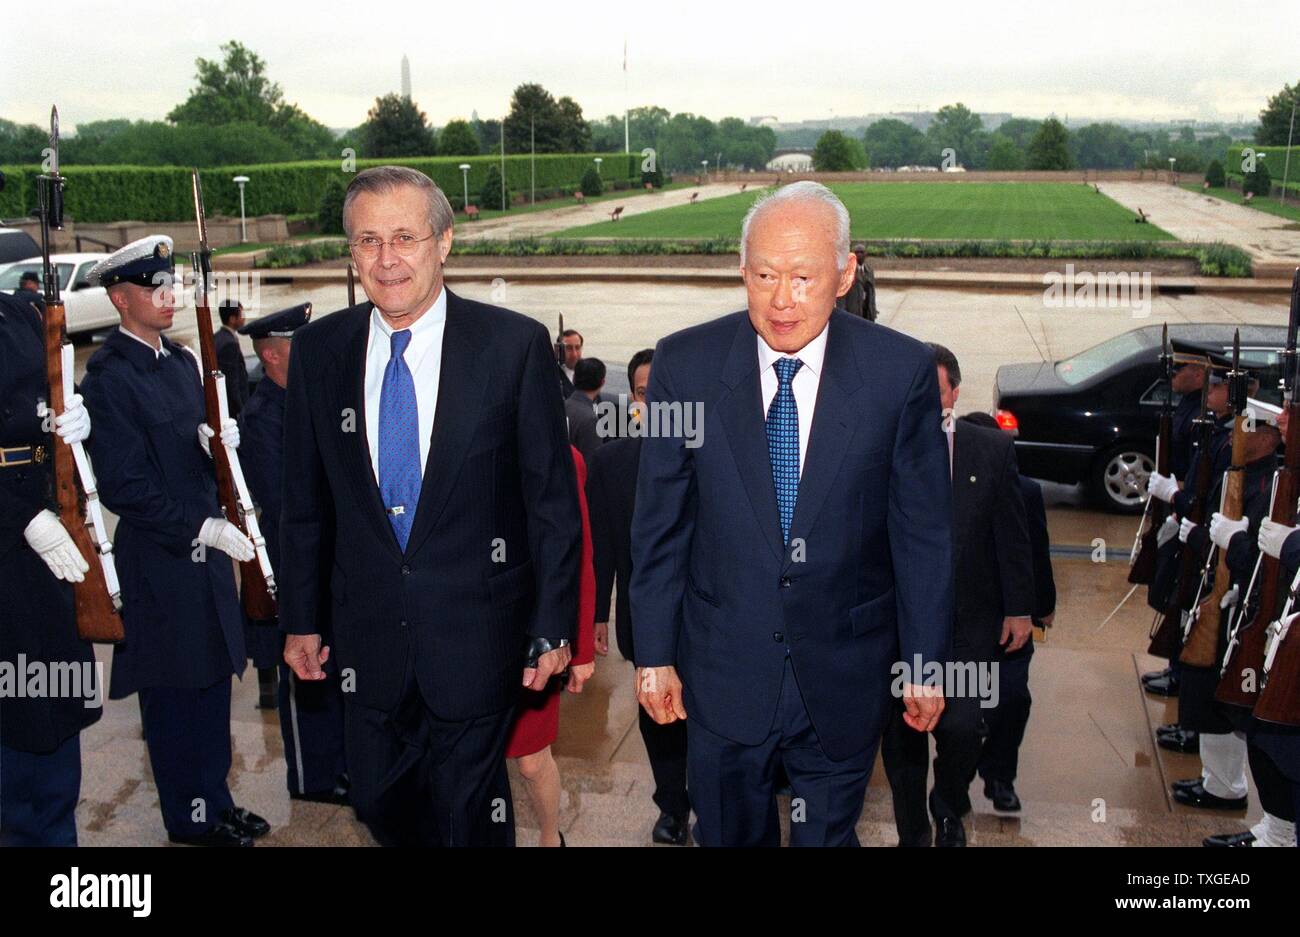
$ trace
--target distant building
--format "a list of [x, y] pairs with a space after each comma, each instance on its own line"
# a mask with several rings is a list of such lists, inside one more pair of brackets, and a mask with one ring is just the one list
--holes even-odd
[[405, 53], [402, 58], [401, 67], [401, 93], [404, 98], [409, 101], [412, 96], [412, 91], [409, 60]]
[[796, 152], [789, 152], [775, 157], [766, 164], [765, 168], [770, 171], [789, 172], [808, 172], [813, 170], [812, 154]]

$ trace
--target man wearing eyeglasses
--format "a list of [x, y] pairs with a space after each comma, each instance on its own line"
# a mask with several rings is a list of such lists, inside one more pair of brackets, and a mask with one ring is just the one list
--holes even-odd
[[[442, 271], [453, 241], [451, 205], [429, 177], [407, 167], [369, 168], [352, 179], [344, 199], [344, 226], [368, 301], [313, 322], [294, 333], [285, 414], [285, 486], [281, 517], [280, 622], [286, 634], [285, 659], [300, 680], [323, 680], [322, 666], [335, 652], [347, 710], [345, 744], [356, 812], [384, 844], [513, 845], [514, 832], [504, 754], [519, 686], [540, 690], [567, 666], [576, 618], [581, 534], [576, 488], [550, 337], [542, 325], [514, 312], [460, 298], [445, 288]], [[328, 617], [336, 646], [321, 646], [319, 622]]]
[[559, 342], [563, 351], [563, 361], [560, 366], [561, 372], [562, 396], [567, 400], [573, 393], [575, 389], [575, 371], [577, 364], [582, 358], [582, 352], [584, 341], [583, 336], [573, 328], [562, 331]]

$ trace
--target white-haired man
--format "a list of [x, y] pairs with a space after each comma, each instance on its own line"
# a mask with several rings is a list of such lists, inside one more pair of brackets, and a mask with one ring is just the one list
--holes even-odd
[[741, 268], [749, 309], [670, 335], [656, 347], [648, 401], [703, 409], [703, 441], [667, 433], [644, 439], [639, 470], [630, 589], [640, 701], [658, 723], [688, 718], [688, 781], [701, 843], [739, 845], [780, 841], [772, 782], [779, 762], [794, 789], [790, 840], [796, 845], [857, 844], [854, 835], [890, 695], [891, 667], [902, 657], [909, 669], [898, 679], [912, 729], [930, 731], [943, 711], [941, 687], [925, 687], [914, 666], [944, 660], [950, 642], [952, 598], [950, 486], [935, 367], [924, 344], [833, 308], [854, 278], [847, 209], [824, 185], [800, 181], [756, 202], [742, 228]]

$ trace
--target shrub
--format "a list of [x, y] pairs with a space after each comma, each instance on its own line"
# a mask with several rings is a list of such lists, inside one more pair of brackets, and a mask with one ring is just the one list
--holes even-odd
[[503, 186], [501, 173], [495, 163], [488, 168], [484, 182], [480, 190], [478, 207], [490, 209], [504, 209], [510, 205], [512, 197], [512, 191], [507, 183], [503, 197]]
[[321, 198], [317, 216], [319, 231], [325, 234], [344, 234], [343, 221], [343, 207], [346, 190], [345, 186], [340, 180], [334, 179], [327, 184]]
[[589, 197], [600, 196], [603, 192], [603, 186], [601, 177], [596, 169], [593, 167], [587, 169], [584, 173], [581, 180], [580, 188], [584, 196]]
[[1244, 173], [1243, 192], [1252, 193], [1257, 197], [1266, 197], [1270, 194], [1272, 186], [1270, 174], [1265, 161], [1259, 160], [1256, 164], [1254, 172]]
[[1226, 182], [1223, 164], [1216, 159], [1211, 161], [1206, 170], [1205, 177], [1205, 181], [1213, 188], [1221, 188], [1225, 186]]

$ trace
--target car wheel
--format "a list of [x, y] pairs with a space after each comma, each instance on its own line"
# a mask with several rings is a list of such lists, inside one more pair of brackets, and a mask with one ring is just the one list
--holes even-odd
[[1148, 479], [1155, 470], [1153, 456], [1134, 445], [1128, 444], [1113, 447], [1102, 454], [1094, 467], [1092, 482], [1094, 497], [1108, 510], [1119, 513], [1132, 514], [1141, 513], [1145, 503]]

